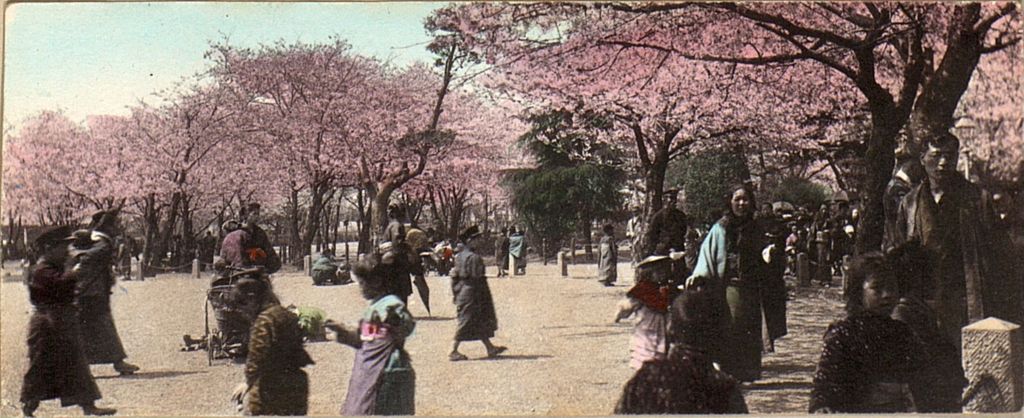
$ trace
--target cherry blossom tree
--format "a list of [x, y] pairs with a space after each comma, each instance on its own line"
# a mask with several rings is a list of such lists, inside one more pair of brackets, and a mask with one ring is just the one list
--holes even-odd
[[[744, 138], [756, 138], [755, 143], [772, 144], [787, 138], [801, 138], [801, 132], [811, 129], [798, 123], [808, 117], [790, 110], [803, 110], [792, 106], [782, 106], [787, 98], [778, 93], [779, 76], [750, 67], [688, 59], [669, 50], [635, 47], [634, 43], [651, 36], [668, 41], [667, 35], [651, 34], [663, 26], [650, 27], [654, 18], [639, 23], [616, 18], [617, 12], [596, 5], [580, 4], [491, 4], [474, 3], [442, 9], [432, 17], [434, 25], [459, 36], [465, 48], [480, 54], [492, 70], [481, 78], [482, 84], [519, 101], [529, 113], [541, 114], [553, 110], [579, 114], [601, 115], [613, 122], [613, 127], [596, 140], [614, 143], [633, 154], [634, 170], [642, 178], [645, 201], [643, 220], [660, 208], [668, 162], [700, 148], [717, 147]], [[809, 90], [826, 86], [819, 83], [805, 83], [799, 88]]]
[[[833, 101], [846, 119], [865, 108], [871, 119], [863, 159], [868, 175], [865, 187], [865, 213], [858, 237], [858, 249], [876, 248], [881, 238], [881, 197], [893, 163], [893, 152], [899, 132], [906, 126], [913, 141], [952, 127], [953, 114], [982, 55], [999, 52], [1019, 42], [1019, 14], [1015, 3], [907, 4], [833, 3], [624, 3], [558, 4], [477, 4], [448, 7], [435, 15], [450, 30], [458, 33], [504, 75], [518, 75], [532, 66], [545, 75], [558, 74], [546, 84], [541, 76], [511, 80], [521, 90], [540, 92], [555, 86], [591, 94], [601, 82], [570, 77], [594, 70], [645, 62], [657, 69], [696, 67], [693, 63], [673, 64], [677, 60], [737, 65], [733, 67], [700, 66], [705, 69], [726, 68], [730, 71], [709, 74], [716, 81], [740, 78], [764, 82], [789, 99], [783, 102], [749, 101], [750, 95], [735, 94], [728, 101], [742, 96], [748, 106], [734, 112], [742, 119], [758, 113], [757, 104], [776, 104], [774, 119], [805, 120], [784, 115], [788, 112], [817, 116]], [[620, 92], [630, 91], [630, 75], [640, 74], [644, 82], [656, 79], [640, 68], [626, 73]], [[537, 67], [537, 63], [554, 60], [563, 64], [583, 50], [581, 65]], [[703, 91], [721, 100], [725, 91], [736, 92], [731, 88]], [[705, 102], [698, 90], [685, 96]], [[557, 73], [558, 68], [572, 68], [576, 73]]]
[[[381, 62], [353, 54], [349, 45], [339, 38], [330, 43], [314, 45], [304, 43], [263, 45], [255, 49], [240, 48], [224, 44], [215, 44], [209, 54], [214, 63], [211, 71], [218, 83], [231, 90], [238, 100], [237, 104], [253, 131], [252, 141], [245, 147], [262, 158], [254, 164], [280, 175], [287, 188], [290, 240], [300, 256], [306, 254], [317, 232], [325, 205], [339, 185], [354, 183], [351, 168], [357, 164], [360, 150], [372, 149], [366, 136], [379, 129], [392, 130], [384, 121], [389, 115], [374, 116], [375, 112], [388, 112], [377, 105], [395, 90], [381, 90], [386, 71]], [[299, 204], [307, 198], [309, 204]]]
[[8, 138], [4, 150], [3, 161], [4, 205], [10, 219], [17, 214], [41, 224], [72, 224], [85, 215], [88, 209], [102, 204], [89, 192], [96, 181], [99, 168], [85, 166], [86, 172], [79, 172], [79, 165], [73, 159], [87, 159], [94, 164], [98, 162], [90, 159], [89, 135], [85, 128], [73, 122], [62, 113], [55, 111], [45, 111], [25, 119], [16, 134]]

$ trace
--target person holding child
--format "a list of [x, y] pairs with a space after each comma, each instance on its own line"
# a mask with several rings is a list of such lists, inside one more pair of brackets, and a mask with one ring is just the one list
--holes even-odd
[[910, 389], [910, 384], [923, 368], [922, 345], [907, 325], [890, 317], [898, 301], [896, 274], [891, 262], [880, 253], [874, 252], [853, 258], [846, 271], [847, 286], [844, 290], [847, 316], [831, 324], [824, 335], [824, 347], [814, 375], [809, 408], [810, 413], [899, 413], [916, 411]]

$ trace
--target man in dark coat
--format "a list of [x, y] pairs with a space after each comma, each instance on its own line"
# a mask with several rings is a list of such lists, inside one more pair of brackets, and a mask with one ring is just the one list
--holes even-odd
[[915, 186], [919, 184], [924, 175], [920, 160], [916, 158], [908, 153], [903, 153], [897, 156], [897, 167], [893, 177], [888, 184], [885, 190], [883, 203], [886, 225], [885, 230], [886, 238], [886, 242], [894, 242], [897, 238], [888, 235], [896, 232], [896, 220], [900, 203], [905, 195]]
[[[665, 191], [665, 206], [653, 215], [646, 236], [646, 244], [644, 248], [644, 257], [652, 255], [669, 255], [673, 252], [685, 252], [688, 226], [688, 218], [684, 211], [685, 200], [676, 198], [679, 192], [676, 188]], [[685, 256], [677, 259], [673, 258], [672, 267], [672, 274], [675, 279], [681, 281], [689, 275], [689, 270], [686, 265]]]
[[68, 253], [66, 239], [70, 232], [70, 227], [57, 227], [42, 234], [33, 242], [33, 263], [28, 272], [27, 283], [31, 302], [35, 308], [28, 326], [28, 350], [29, 364], [21, 390], [22, 413], [26, 416], [32, 416], [42, 400], [60, 398], [62, 406], [80, 405], [86, 415], [109, 415], [115, 413], [114, 409], [96, 407], [94, 403], [101, 395], [82, 351], [77, 311], [74, 305], [75, 285], [75, 275], [65, 273], [65, 264]]
[[384, 231], [381, 244], [378, 248], [382, 256], [382, 262], [387, 273], [387, 294], [392, 294], [400, 298], [403, 303], [408, 303], [408, 298], [413, 290], [411, 275], [420, 266], [414, 266], [411, 259], [413, 254], [412, 249], [406, 241], [406, 229], [402, 221], [402, 212], [400, 206], [392, 205], [388, 211], [389, 222]]
[[507, 228], [502, 228], [495, 247], [496, 248], [496, 252], [495, 256], [498, 270], [497, 277], [504, 277], [508, 275], [507, 271], [509, 264], [509, 259], [510, 243], [508, 235], [510, 230]]
[[485, 275], [485, 268], [481, 257], [473, 251], [481, 234], [478, 227], [474, 225], [463, 231], [458, 238], [466, 245], [464, 249], [457, 254], [454, 268], [451, 274], [453, 296], [457, 311], [458, 323], [453, 348], [449, 356], [450, 361], [466, 361], [467, 357], [458, 351], [461, 342], [479, 340], [485, 345], [488, 357], [494, 358], [506, 350], [506, 347], [495, 346], [490, 341], [498, 327], [493, 299]]
[[117, 224], [118, 210], [96, 212], [88, 229], [76, 231], [72, 242], [69, 247], [68, 270], [77, 275], [76, 298], [82, 335], [83, 351], [90, 364], [113, 364], [116, 371], [123, 375], [133, 374], [139, 367], [126, 362], [127, 357], [115, 326], [111, 310], [110, 298], [115, 281], [112, 267], [114, 262], [114, 238], [119, 230]]
[[996, 234], [1003, 233], [990, 228], [995, 215], [992, 209], [990, 195], [964, 179], [956, 170], [960, 142], [952, 134], [946, 133], [928, 139], [921, 161], [927, 177], [902, 198], [893, 230], [885, 235], [893, 240], [886, 243], [884, 248], [894, 248], [908, 241], [919, 241], [928, 265], [929, 294], [923, 295], [925, 302], [935, 310], [942, 334], [956, 343], [959, 351], [961, 328], [969, 323], [991, 316], [1009, 320], [1019, 319], [1019, 309], [1012, 308], [1020, 296], [1015, 290], [1020, 288], [1019, 282], [1012, 282], [1011, 275], [993, 268], [993, 262], [1005, 249], [989, 246]]

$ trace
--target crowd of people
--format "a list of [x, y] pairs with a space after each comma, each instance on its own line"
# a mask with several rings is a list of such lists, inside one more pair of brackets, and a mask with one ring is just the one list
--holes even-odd
[[[959, 143], [948, 135], [929, 139], [919, 158], [901, 161], [887, 191], [885, 239], [880, 249], [853, 255], [842, 269], [846, 315], [828, 326], [807, 409], [813, 413], [959, 412], [966, 381], [961, 364], [960, 328], [989, 315], [1020, 324], [1022, 312], [1020, 275], [1005, 263], [1009, 255], [991, 244], [1000, 242], [990, 195], [965, 180], [955, 169]], [[841, 203], [831, 213], [826, 206], [813, 218], [790, 212], [760, 211], [753, 186], [744, 182], [731, 187], [723, 200], [723, 214], [700, 239], [674, 190], [667, 193], [667, 206], [653, 214], [643, 241], [633, 247], [642, 252], [634, 283], [619, 303], [615, 322], [635, 316], [629, 363], [636, 373], [626, 382], [614, 412], [618, 414], [747, 413], [742, 386], [762, 378], [762, 356], [789, 332], [786, 322], [786, 253], [813, 252], [822, 284], [831, 284], [836, 260], [851, 253], [857, 214]], [[416, 376], [405, 343], [417, 325], [406, 304], [415, 287], [430, 311], [423, 254], [437, 254], [421, 229], [407, 228], [394, 207], [373, 251], [348, 269], [368, 303], [356, 329], [349, 329], [314, 308], [284, 308], [274, 292], [270, 275], [281, 269], [281, 261], [260, 225], [260, 205], [245, 205], [239, 221], [226, 222], [212, 288], [223, 288], [223, 304], [217, 308], [218, 342], [244, 365], [245, 379], [231, 396], [248, 415], [306, 415], [309, 381], [303, 367], [314, 363], [303, 344], [322, 328], [332, 330], [336, 341], [356, 350], [342, 415], [414, 415]], [[117, 411], [95, 405], [101, 396], [88, 365], [111, 364], [122, 375], [140, 370], [128, 362], [111, 314], [110, 298], [117, 249], [118, 209], [96, 213], [86, 229], [52, 228], [34, 240], [26, 281], [34, 309], [28, 331], [29, 365], [22, 387], [22, 413], [31, 417], [42, 400], [59, 398], [63, 406], [78, 405], [89, 415], [110, 415]], [[459, 349], [463, 342], [480, 341], [492, 359], [508, 349], [492, 342], [499, 324], [480, 249], [482, 231], [471, 225], [459, 234], [450, 275], [457, 324], [448, 358], [452, 363], [469, 359]], [[526, 274], [526, 243], [521, 230], [504, 229], [494, 251], [499, 276]], [[598, 249], [598, 281], [608, 287], [617, 283], [618, 254], [614, 226], [605, 225]], [[322, 268], [323, 282], [337, 277], [337, 267], [326, 251]]]
[[[960, 412], [967, 383], [961, 361], [960, 328], [988, 316], [1020, 324], [1024, 310], [1019, 267], [1010, 264], [1012, 247], [998, 221], [1007, 219], [997, 211], [990, 194], [969, 182], [956, 169], [960, 142], [951, 134], [928, 138], [920, 155], [900, 154], [895, 174], [885, 193], [885, 240], [879, 249], [851, 256], [848, 266], [835, 265], [852, 252], [857, 214], [840, 202], [832, 213], [825, 205], [813, 219], [793, 213], [757, 212], [753, 189], [745, 183], [732, 187], [725, 201], [724, 216], [711, 227], [696, 252], [685, 248], [688, 224], [685, 214], [671, 205], [655, 214], [641, 248], [647, 256], [637, 265], [637, 282], [617, 308], [616, 321], [636, 314], [630, 364], [636, 370], [616, 408], [616, 413], [734, 413], [746, 411], [741, 398], [736, 400], [735, 384], [760, 379], [762, 353], [774, 350], [774, 340], [787, 334], [784, 247], [788, 253], [811, 252], [816, 262], [815, 275], [821, 284], [830, 285], [834, 274], [844, 275], [843, 295], [848, 316], [831, 323], [824, 337], [822, 353], [814, 375], [808, 411], [814, 413]], [[791, 221], [788, 236], [780, 226], [780, 222]]]

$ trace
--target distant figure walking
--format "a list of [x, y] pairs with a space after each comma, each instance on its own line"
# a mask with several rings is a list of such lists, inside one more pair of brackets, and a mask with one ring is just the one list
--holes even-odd
[[527, 244], [523, 232], [513, 227], [511, 230], [509, 240], [509, 252], [514, 261], [515, 272], [511, 272], [515, 275], [526, 275], [526, 270]]
[[504, 277], [508, 275], [508, 271], [510, 251], [509, 228], [502, 228], [501, 232], [496, 244], [495, 249], [496, 251], [495, 256], [497, 263], [497, 271], [498, 269], [497, 277]]
[[606, 224], [602, 230], [604, 234], [599, 242], [598, 255], [598, 281], [606, 286], [613, 286], [617, 279], [618, 246], [616, 242], [614, 226], [611, 224]]

